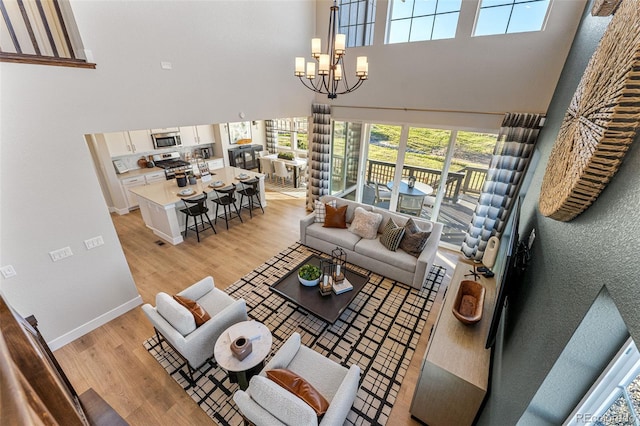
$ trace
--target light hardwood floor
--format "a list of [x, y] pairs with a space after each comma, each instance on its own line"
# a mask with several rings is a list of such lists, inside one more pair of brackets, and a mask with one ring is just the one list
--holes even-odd
[[[280, 251], [297, 241], [299, 237], [299, 219], [306, 214], [304, 201], [274, 192], [267, 192], [268, 205], [264, 215], [258, 210], [250, 220], [247, 210], [243, 211], [244, 224], [234, 219], [227, 231], [222, 220], [216, 227], [218, 235], [208, 231], [198, 245], [194, 235], [178, 246], [157, 244], [158, 238], [144, 226], [138, 210], [124, 216], [112, 215], [113, 221], [138, 290], [144, 302], [154, 303], [156, 293], [162, 291], [172, 294], [207, 275], [213, 275], [217, 287], [224, 289]], [[92, 387], [132, 425], [189, 425], [214, 424], [211, 420], [142, 346], [142, 342], [153, 334], [153, 329], [140, 308], [136, 308], [56, 351], [55, 355], [78, 393]], [[442, 286], [402, 385], [388, 425], [418, 425], [409, 412], [412, 396], [431, 328], [440, 308], [445, 286]], [[457, 253], [441, 250], [435, 263], [447, 268], [446, 285], [459, 258]]]

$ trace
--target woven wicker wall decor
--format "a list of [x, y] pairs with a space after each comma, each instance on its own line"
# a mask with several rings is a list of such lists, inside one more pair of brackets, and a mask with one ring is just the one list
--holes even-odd
[[597, 49], [590, 61], [571, 101], [550, 156], [542, 184], [539, 202], [539, 210], [544, 215], [560, 221], [570, 221], [589, 207], [596, 199], [618, 169], [640, 125], [640, 9], [636, 0], [623, 0], [609, 24]]

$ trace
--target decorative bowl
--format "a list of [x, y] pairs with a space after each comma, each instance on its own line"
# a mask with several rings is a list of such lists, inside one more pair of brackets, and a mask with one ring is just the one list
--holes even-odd
[[298, 277], [298, 278], [301, 284], [309, 287], [318, 285], [320, 278], [318, 278], [314, 280], [308, 280], [304, 279], [299, 276]]
[[467, 280], [462, 280], [454, 301], [452, 311], [455, 317], [464, 324], [468, 325], [472, 325], [478, 322], [482, 317], [485, 294], [485, 288], [478, 282]]
[[[301, 266], [297, 275], [299, 280], [302, 285], [311, 287], [317, 285], [319, 282], [321, 277], [321, 273], [320, 269], [316, 266], [308, 264]], [[308, 279], [314, 275], [317, 275], [317, 278], [313, 279]], [[304, 279], [301, 275], [305, 276]]]

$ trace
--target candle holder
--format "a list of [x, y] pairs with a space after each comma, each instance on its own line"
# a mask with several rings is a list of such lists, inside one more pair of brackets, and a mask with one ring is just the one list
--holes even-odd
[[411, 174], [408, 178], [408, 184], [409, 188], [414, 188], [416, 182], [416, 178], [412, 175]]
[[331, 253], [331, 260], [334, 265], [333, 275], [332, 276], [335, 284], [338, 284], [344, 281], [345, 277], [347, 258], [346, 253], [340, 247], [336, 247]]
[[320, 268], [322, 272], [321, 279], [319, 283], [319, 291], [322, 296], [326, 296], [331, 294], [333, 287], [333, 281], [334, 265], [331, 259], [322, 259], [320, 262]]

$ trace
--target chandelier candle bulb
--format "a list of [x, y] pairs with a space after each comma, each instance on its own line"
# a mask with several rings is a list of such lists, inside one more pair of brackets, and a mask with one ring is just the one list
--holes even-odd
[[319, 57], [319, 63], [318, 70], [320, 75], [326, 75], [329, 73], [330, 63], [329, 55], [327, 54], [321, 54]]
[[341, 80], [342, 78], [342, 69], [340, 64], [337, 64], [335, 69], [334, 72], [334, 80]]
[[313, 79], [315, 78], [316, 70], [315, 63], [311, 62], [308, 62], [306, 72], [308, 80], [309, 79]]
[[295, 60], [295, 76], [299, 77], [304, 75], [305, 69], [305, 58], [303, 57], [296, 57]]
[[312, 52], [312, 56], [317, 59], [320, 55], [321, 51], [321, 39], [319, 38], [313, 38], [312, 41], [312, 46], [311, 50]]
[[336, 34], [335, 45], [335, 54], [338, 55], [342, 55], [345, 53], [346, 39], [346, 35], [344, 34]]

